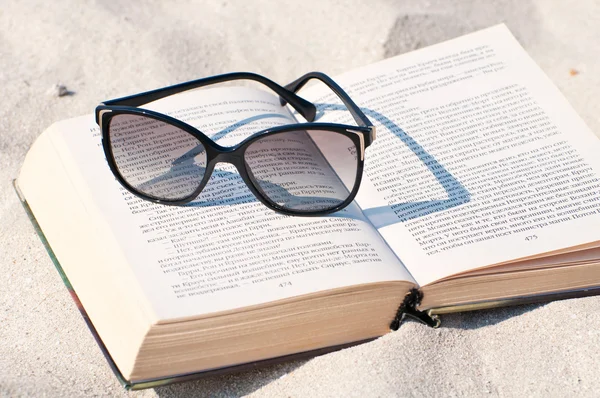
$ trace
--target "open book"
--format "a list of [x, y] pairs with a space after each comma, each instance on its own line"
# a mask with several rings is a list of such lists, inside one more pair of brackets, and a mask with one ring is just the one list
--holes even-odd
[[[159, 205], [136, 198], [116, 182], [105, 161], [93, 115], [58, 122], [42, 133], [30, 150], [15, 184], [57, 265], [72, 286], [104, 348], [128, 386], [146, 387], [204, 372], [373, 338], [388, 332], [406, 312], [434, 324], [433, 314], [595, 291], [600, 285], [600, 143], [504, 26], [499, 26], [403, 55], [334, 77], [377, 126], [377, 138], [366, 151], [363, 181], [355, 203], [334, 215], [312, 218], [282, 216], [265, 207], [252, 196], [231, 165], [221, 164], [200, 196], [192, 204], [181, 207]], [[250, 87], [223, 87], [198, 90], [163, 99], [147, 106], [192, 124], [223, 146], [233, 145], [260, 129], [303, 120], [272, 93]], [[301, 90], [299, 95], [318, 106], [318, 121], [352, 123], [347, 111], [325, 87], [314, 85]], [[338, 150], [316, 140], [316, 147], [302, 148], [303, 160], [316, 175], [327, 175]], [[140, 160], [140, 165], [160, 158]], [[317, 184], [308, 178], [301, 184]]]

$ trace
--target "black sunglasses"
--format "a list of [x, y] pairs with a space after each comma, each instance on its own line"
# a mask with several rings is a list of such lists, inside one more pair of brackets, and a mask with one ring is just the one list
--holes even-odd
[[[102, 132], [102, 143], [107, 161], [116, 179], [129, 191], [140, 198], [161, 204], [180, 205], [193, 201], [207, 184], [216, 163], [225, 162], [233, 164], [248, 187], [261, 202], [273, 210], [288, 215], [318, 216], [338, 211], [350, 204], [358, 192], [363, 171], [365, 149], [375, 140], [375, 128], [370, 121], [339, 85], [326, 75], [318, 72], [309, 73], [284, 87], [260, 75], [250, 73], [238, 72], [200, 79], [130, 96], [104, 102], [95, 109], [96, 121]], [[259, 131], [233, 147], [220, 146], [196, 128], [167, 115], [137, 107], [167, 96], [207, 85], [242, 79], [256, 81], [265, 85], [279, 95], [282, 106], [288, 103], [309, 122], [279, 126]], [[314, 123], [316, 106], [295, 94], [311, 79], [319, 80], [328, 86], [341, 100], [355, 119], [358, 126], [327, 123]]]

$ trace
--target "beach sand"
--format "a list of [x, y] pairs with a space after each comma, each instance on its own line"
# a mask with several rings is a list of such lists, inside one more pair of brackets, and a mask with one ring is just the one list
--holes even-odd
[[[80, 1], [40, 2], [4, 0], [0, 6], [0, 335], [0, 396], [133, 396], [137, 397], [224, 396], [459, 396], [472, 395], [513, 396], [597, 396], [600, 349], [600, 297], [595, 297], [444, 316], [442, 328], [435, 330], [414, 322], [372, 342], [306, 361], [291, 362], [254, 371], [211, 378], [139, 392], [126, 392], [117, 382], [32, 227], [11, 186], [27, 150], [38, 135], [53, 122], [92, 112], [98, 101], [209, 75], [233, 71], [256, 71], [283, 84], [310, 70], [320, 70], [332, 75], [504, 21], [535, 60], [562, 91], [595, 133], [600, 134], [600, 6], [593, 0], [573, 2], [555, 1], [507, 1], [495, 2], [430, 0], [413, 2], [373, 1], [246, 1], [177, 2]], [[73, 95], [57, 96], [56, 84], [64, 85]]]

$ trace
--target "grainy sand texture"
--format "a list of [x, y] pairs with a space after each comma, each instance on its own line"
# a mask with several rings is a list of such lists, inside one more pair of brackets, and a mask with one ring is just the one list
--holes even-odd
[[283, 84], [313, 69], [332, 75], [504, 21], [529, 53], [558, 86], [594, 132], [600, 135], [600, 5], [597, 1], [519, 0], [498, 2], [427, 0], [413, 1], [230, 1], [97, 1], [69, 0], [53, 2], [2, 0], [0, 10], [0, 396], [131, 396], [135, 397], [232, 396], [252, 395], [257, 397], [306, 396], [599, 396], [600, 320], [600, 296], [503, 309], [443, 316], [443, 327], [435, 330], [411, 321], [398, 330], [372, 342], [310, 360], [293, 362], [248, 372], [136, 392], [126, 392], [117, 382], [33, 229], [11, 186], [29, 146], [46, 127], [58, 120], [91, 113], [99, 101], [213, 74], [235, 71], [257, 71]]

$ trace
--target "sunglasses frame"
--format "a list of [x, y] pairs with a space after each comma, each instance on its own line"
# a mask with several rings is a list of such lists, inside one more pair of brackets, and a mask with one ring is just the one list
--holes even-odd
[[[331, 78], [319, 72], [311, 72], [294, 81], [284, 88], [264, 77], [253, 73], [240, 72], [210, 77], [104, 102], [95, 109], [96, 120], [102, 132], [102, 145], [108, 165], [115, 177], [122, 186], [137, 197], [156, 203], [171, 205], [185, 205], [196, 199], [208, 182], [217, 163], [222, 162], [233, 164], [254, 196], [267, 207], [282, 214], [297, 216], [321, 216], [341, 210], [353, 201], [359, 189], [364, 168], [364, 159], [365, 149], [375, 140], [375, 128], [354, 102], [349, 97]], [[247, 165], [244, 157], [247, 148], [253, 143], [265, 137], [297, 130], [313, 130], [328, 131], [348, 137], [357, 148], [357, 173], [353, 189], [345, 200], [334, 207], [322, 210], [294, 210], [280, 206], [263, 193], [256, 179]], [[202, 144], [206, 150], [207, 160], [206, 168], [202, 179], [193, 193], [183, 198], [172, 200], [154, 197], [138, 190], [127, 182], [120, 172], [113, 155], [109, 129], [112, 118], [124, 114], [143, 116], [169, 124], [190, 134]], [[138, 107], [152, 101], [187, 90], [212, 84], [238, 79], [253, 80], [264, 84], [280, 95], [282, 105], [288, 103], [309, 122], [279, 126], [259, 131], [232, 147], [220, 146], [198, 129], [182, 121], [161, 113]], [[358, 126], [330, 123], [312, 122], [316, 114], [316, 107], [311, 103], [294, 94], [310, 79], [318, 79], [331, 88], [343, 102], [357, 122]]]

